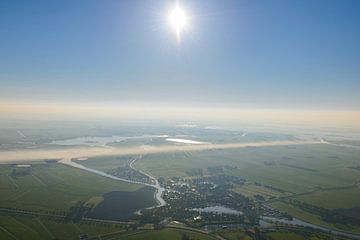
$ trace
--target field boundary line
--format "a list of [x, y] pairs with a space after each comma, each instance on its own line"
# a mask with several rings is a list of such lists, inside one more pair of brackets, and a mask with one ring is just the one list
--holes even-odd
[[29, 211], [27, 210], [15, 209], [1, 208], [0, 206], [0, 214], [1, 212], [10, 213], [28, 215], [36, 216], [49, 217], [65, 218], [66, 217], [65, 215], [51, 214], [39, 212]]
[[19, 187], [15, 182], [13, 178], [8, 174], [6, 174], [6, 175], [12, 184], [14, 185], [15, 189], [19, 189]]
[[4, 231], [6, 233], [12, 238], [16, 240], [20, 240], [18, 238], [5, 228], [1, 226], [0, 225], [0, 229]]
[[332, 187], [315, 189], [306, 192], [298, 193], [292, 195], [276, 197], [277, 198], [270, 199], [264, 202], [265, 203], [267, 204], [282, 201], [288, 199], [315, 194], [321, 192], [328, 192], [340, 190], [354, 189], [359, 187], [355, 184], [344, 186], [336, 187]]
[[101, 222], [106, 223], [121, 224], [134, 224], [134, 222], [130, 221], [126, 222], [128, 221], [119, 221], [113, 220], [99, 219], [84, 217], [81, 219], [85, 221]]
[[32, 177], [43, 186], [46, 187], [47, 186], [40, 178], [33, 174], [31, 174]]
[[[91, 239], [102, 239], [101, 236], [105, 237], [117, 234], [118, 233], [122, 233], [119, 231], [117, 232], [116, 232], [105, 234], [99, 235], [92, 237], [88, 238]], [[135, 235], [143, 233], [147, 231], [152, 231], [150, 230], [140, 230], [142, 231], [138, 231], [126, 234], [121, 234], [121, 237], [126, 237]]]
[[50, 231], [42, 222], [39, 218], [36, 218], [39, 223], [43, 228], [49, 235], [52, 239], [57, 239], [55, 237]]
[[206, 235], [213, 239], [222, 239], [224, 238], [219, 238], [215, 235], [213, 235], [208, 232], [204, 230], [188, 227], [174, 226], [173, 226], [165, 226], [165, 228], [176, 229], [186, 231], [192, 232], [199, 233]]
[[83, 232], [83, 230], [78, 226], [79, 225], [74, 222], [69, 223], [76, 228], [80, 233]]
[[101, 234], [94, 236], [89, 237], [89, 239], [102, 239], [102, 237], [108, 237], [114, 235], [120, 234], [123, 235], [123, 233], [126, 233], [126, 230], [121, 230], [117, 231], [108, 233]]
[[16, 196], [16, 194], [14, 194], [15, 196], [14, 197], [12, 196], [13, 197], [12, 200], [15, 201], [22, 197], [28, 193], [31, 192], [31, 189], [29, 189], [25, 191], [20, 193], [20, 194]]
[[15, 218], [17, 217], [11, 216], [12, 219], [19, 224], [23, 226], [29, 230], [34, 233], [37, 233], [34, 229], [24, 223], [17, 219]]

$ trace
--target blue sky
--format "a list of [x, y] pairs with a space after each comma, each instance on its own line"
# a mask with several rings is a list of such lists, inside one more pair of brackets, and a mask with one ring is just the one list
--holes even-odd
[[286, 0], [270, 1], [215, 0], [179, 1], [191, 17], [188, 31], [182, 38], [181, 45], [177, 41], [165, 18], [174, 1], [148, 0], [95, 1], [91, 0], [63, 1], [41, 0], [31, 1], [1, 0], [0, 8], [0, 101], [82, 102], [128, 102], [201, 106], [224, 106], [254, 108], [321, 109], [360, 110], [360, 1], [340, 0], [304, 0], [290, 1]]

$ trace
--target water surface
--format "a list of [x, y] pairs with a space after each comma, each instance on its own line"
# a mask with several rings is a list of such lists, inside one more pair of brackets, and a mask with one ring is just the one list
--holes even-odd
[[196, 211], [202, 213], [202, 212], [209, 213], [226, 214], [238, 215], [242, 215], [243, 213], [240, 211], [229, 208], [224, 206], [219, 205], [217, 206], [213, 206], [202, 208], [193, 208], [189, 210], [194, 211]]

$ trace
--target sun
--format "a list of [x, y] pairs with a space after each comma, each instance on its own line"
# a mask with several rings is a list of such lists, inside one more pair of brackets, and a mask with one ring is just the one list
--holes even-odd
[[169, 14], [168, 19], [170, 25], [174, 30], [179, 41], [181, 37], [181, 34], [188, 24], [188, 16], [185, 10], [177, 3], [173, 9], [171, 10]]

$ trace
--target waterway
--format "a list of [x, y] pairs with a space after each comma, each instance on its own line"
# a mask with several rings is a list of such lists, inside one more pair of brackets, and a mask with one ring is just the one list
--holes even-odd
[[202, 208], [193, 208], [189, 210], [194, 211], [201, 213], [203, 212], [206, 213], [210, 213], [225, 214], [240, 215], [244, 214], [240, 211], [236, 211], [238, 210], [233, 209], [223, 206], [217, 205], [219, 206], [213, 206]]
[[170, 136], [166, 135], [141, 135], [139, 136], [134, 136], [130, 137], [122, 136], [118, 136], [98, 137], [81, 137], [62, 140], [56, 140], [49, 143], [52, 144], [66, 146], [74, 146], [78, 145], [95, 146], [105, 146], [109, 144], [110, 143], [114, 143], [129, 140], [159, 138], [166, 138]]
[[101, 171], [94, 169], [86, 167], [78, 163], [72, 161], [71, 158], [65, 158], [59, 161], [59, 163], [69, 166], [77, 168], [83, 170], [105, 177], [115, 180], [126, 182], [130, 183], [143, 185], [152, 187], [156, 189], [154, 195], [155, 200], [157, 201], [158, 205], [152, 207], [158, 207], [166, 205], [166, 201], [162, 198], [163, 193], [165, 189], [161, 187], [157, 179], [154, 177], [142, 171], [137, 170], [132, 166], [135, 161], [141, 158], [141, 156], [138, 158], [134, 158], [130, 164], [130, 167], [136, 171], [138, 171], [147, 176], [151, 179], [154, 184], [146, 183], [117, 177]]
[[[129, 166], [135, 170], [138, 171], [152, 179], [155, 184], [144, 183], [117, 177], [95, 169], [89, 168], [75, 162], [71, 161], [71, 158], [65, 158], [59, 161], [60, 163], [96, 174], [105, 177], [115, 180], [131, 183], [154, 187], [156, 189], [154, 197], [158, 203], [158, 206], [149, 207], [152, 208], [166, 205], [166, 201], [161, 197], [165, 189], [161, 187], [157, 179], [149, 174], [139, 170], [135, 169], [133, 166], [134, 163], [142, 157], [140, 155], [138, 158], [134, 158], [130, 163]], [[308, 227], [321, 230], [332, 234], [349, 237], [355, 239], [360, 239], [360, 235], [355, 234], [343, 231], [333, 229], [309, 223], [296, 218], [294, 218], [291, 220], [279, 218], [270, 217], [262, 216], [259, 223], [261, 227], [268, 227], [275, 223], [289, 224], [297, 226]], [[229, 214], [242, 214], [241, 212], [228, 208], [221, 206], [211, 206], [213, 207], [200, 208], [195, 208], [190, 210], [202, 212], [213, 212]], [[136, 213], [140, 214], [142, 209], [136, 212]], [[220, 227], [227, 226], [226, 224], [222, 225], [219, 225]], [[217, 226], [211, 226], [213, 228]]]

